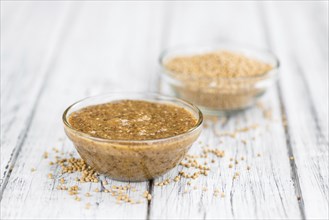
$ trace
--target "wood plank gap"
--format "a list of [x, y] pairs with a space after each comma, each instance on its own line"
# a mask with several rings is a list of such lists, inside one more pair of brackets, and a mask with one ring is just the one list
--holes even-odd
[[[278, 95], [281, 114], [281, 118], [284, 131], [285, 135], [287, 149], [289, 158], [294, 158], [294, 154], [291, 143], [290, 136], [289, 127], [287, 118], [286, 109], [283, 99], [282, 93], [282, 89], [279, 81], [276, 85]], [[304, 202], [300, 185], [296, 164], [294, 160], [289, 160], [290, 166], [290, 173], [292, 180], [294, 184], [295, 194], [298, 200], [298, 204], [301, 216], [302, 219], [306, 219], [304, 206]], [[273, 45], [271, 37], [269, 33], [268, 24], [269, 26], [268, 18], [265, 13], [266, 9], [263, 2], [259, 2], [261, 3], [258, 3], [258, 9], [261, 23], [263, 27], [265, 39], [268, 46], [272, 51], [273, 49]]]
[[[308, 104], [311, 114], [312, 120], [313, 120], [315, 124], [316, 134], [316, 144], [319, 145], [324, 145], [328, 147], [329, 145], [328, 141], [325, 136], [323, 131], [319, 123], [319, 118], [316, 112], [314, 102], [311, 96], [309, 85], [307, 84], [305, 76], [305, 73], [300, 66], [299, 62], [293, 56], [293, 58], [295, 65], [296, 71], [300, 73], [299, 76], [300, 74], [301, 81], [305, 90], [305, 95], [304, 97]], [[328, 190], [325, 186], [321, 184], [321, 187], [324, 195], [327, 195], [326, 192]], [[322, 175], [318, 177], [323, 180], [323, 183], [325, 181]], [[329, 197], [326, 196], [327, 201]]]
[[[168, 2], [165, 3], [165, 8], [163, 14], [163, 21], [162, 25], [163, 27], [161, 31], [162, 32], [161, 36], [162, 36], [160, 43], [160, 54], [164, 50], [165, 46], [166, 48], [168, 43], [168, 38], [170, 35], [170, 27], [172, 23], [172, 14], [171, 12], [173, 8], [172, 6], [173, 5]], [[151, 82], [150, 85], [156, 85], [156, 88], [152, 87], [148, 90], [150, 90], [153, 92], [159, 92], [160, 85], [161, 81], [161, 75], [162, 74], [159, 73], [155, 74], [155, 79], [152, 79], [154, 77], [151, 77]], [[148, 200], [147, 210], [147, 214], [146, 219], [149, 220], [151, 217], [151, 208], [152, 208], [151, 204], [152, 200]], [[149, 181], [148, 190], [150, 194], [152, 194], [154, 185], [154, 181], [153, 179]], [[157, 62], [158, 60], [158, 65], [160, 65], [160, 57], [158, 57]]]
[[[147, 209], [147, 214], [146, 219], [148, 220], [150, 219], [151, 209], [151, 205], [152, 199], [150, 200], [148, 200]], [[149, 180], [148, 188], [148, 192], [152, 195], [153, 189], [154, 180], [152, 179], [153, 180]]]
[[52, 72], [51, 70], [55, 65], [57, 58], [55, 55], [59, 54], [62, 47], [58, 46], [64, 42], [65, 37], [68, 36], [69, 30], [73, 23], [73, 21], [77, 14], [78, 10], [74, 10], [74, 6], [71, 5], [61, 25], [60, 32], [58, 39], [54, 44], [54, 50], [50, 56], [49, 63], [46, 67], [44, 71], [45, 73], [43, 77], [43, 82], [41, 86], [34, 102], [33, 107], [29, 116], [27, 119], [26, 125], [19, 135], [20, 139], [12, 152], [11, 157], [6, 167], [9, 170], [4, 172], [3, 177], [3, 182], [0, 183], [0, 202], [2, 199], [3, 193], [6, 187], [17, 159], [24, 143], [35, 115], [36, 110], [44, 90], [46, 87], [47, 82]]
[[[281, 112], [281, 117], [284, 130], [286, 139], [286, 144], [289, 158], [294, 158], [294, 154], [291, 143], [289, 128], [286, 111], [286, 108], [284, 104], [282, 94], [282, 90], [280, 84], [277, 84], [277, 89], [279, 97], [280, 108]], [[291, 159], [290, 160], [290, 165], [291, 169], [290, 171], [292, 180], [294, 184], [295, 192], [296, 196], [297, 196], [299, 208], [301, 213], [301, 217], [302, 219], [306, 219], [304, 206], [304, 202], [299, 179], [296, 165], [295, 160]]]
[[203, 219], [206, 219], [207, 217], [207, 213], [205, 212], [204, 211]]

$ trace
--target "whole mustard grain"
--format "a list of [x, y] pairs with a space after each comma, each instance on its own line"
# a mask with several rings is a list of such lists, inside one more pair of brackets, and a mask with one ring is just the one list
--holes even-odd
[[167, 69], [177, 74], [190, 76], [215, 77], [225, 77], [230, 78], [243, 77], [247, 77], [261, 75], [272, 69], [272, 66], [266, 63], [253, 59], [247, 57], [241, 54], [231, 52], [227, 51], [219, 51], [217, 52], [207, 53], [198, 55], [188, 56], [182, 56], [173, 58], [166, 63], [165, 65]]
[[[121, 204], [127, 203], [132, 204], [138, 204], [142, 203], [141, 197], [144, 197], [144, 201], [147, 202], [153, 199], [151, 192], [145, 190], [143, 194], [131, 184], [115, 185], [111, 182], [108, 182], [96, 172], [81, 159], [73, 157], [73, 154], [68, 154], [71, 156], [67, 158], [61, 158], [56, 155], [56, 162], [53, 164], [59, 167], [60, 178], [56, 178], [58, 183], [56, 190], [66, 190], [69, 195], [77, 202], [84, 201], [86, 202], [86, 209], [91, 208], [91, 204], [88, 202], [92, 196], [89, 189], [87, 192], [83, 191], [83, 183], [92, 182], [96, 179], [103, 184], [102, 189], [96, 188], [93, 190], [93, 194], [97, 195], [97, 193], [106, 193], [115, 199], [116, 203]], [[209, 191], [212, 189], [204, 186], [196, 186], [194, 180], [203, 176], [207, 176], [207, 173], [213, 169], [210, 162], [215, 158], [218, 160], [225, 156], [225, 152], [218, 148], [211, 148], [208, 146], [203, 146], [198, 154], [186, 154], [183, 161], [179, 164], [184, 170], [178, 172], [177, 175], [171, 178], [166, 178], [160, 181], [154, 183], [154, 187], [165, 187], [171, 184], [175, 185], [183, 179], [183, 184], [186, 180], [186, 186], [183, 191], [183, 195], [199, 188], [203, 192]], [[218, 188], [214, 188], [213, 192], [215, 197], [225, 197], [224, 192], [221, 192]], [[232, 177], [237, 182], [241, 173], [235, 170]], [[79, 175], [75, 179], [76, 182], [69, 181], [70, 177]], [[233, 161], [233, 158], [227, 158], [228, 161]], [[208, 165], [203, 165], [206, 160]], [[247, 170], [249, 170], [250, 166], [247, 166]], [[52, 173], [51, 175], [52, 179], [54, 177]], [[67, 182], [68, 185], [62, 185]], [[67, 186], [71, 183], [74, 185]], [[65, 174], [65, 178], [61, 176]]]

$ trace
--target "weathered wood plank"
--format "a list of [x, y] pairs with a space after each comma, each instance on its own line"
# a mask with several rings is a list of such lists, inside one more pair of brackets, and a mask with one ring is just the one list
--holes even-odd
[[[306, 219], [323, 219], [328, 218], [328, 191], [329, 185], [328, 180], [329, 176], [328, 171], [328, 76], [328, 48], [323, 48], [322, 45], [328, 45], [328, 33], [325, 29], [321, 34], [322, 27], [318, 27], [324, 23], [312, 22], [315, 13], [306, 9], [313, 8], [318, 14], [316, 16], [323, 22], [329, 22], [324, 18], [328, 17], [328, 6], [324, 10], [322, 3], [309, 3], [284, 5], [276, 4], [267, 8], [272, 39], [274, 49], [278, 54], [281, 59], [285, 61], [282, 65], [282, 70], [281, 81], [282, 95], [287, 117], [287, 130], [289, 137], [291, 152], [295, 159], [292, 164], [296, 171], [296, 176], [301, 193], [301, 198], [300, 205], [304, 210]], [[321, 36], [326, 34], [326, 38]]]
[[[257, 4], [232, 2], [155, 3], [115, 2], [78, 2], [74, 7], [81, 5], [77, 20], [68, 31], [65, 14], [62, 3], [49, 2], [35, 3], [15, 3], [19, 7], [21, 17], [2, 15], [8, 21], [1, 31], [5, 30], [8, 44], [1, 52], [6, 59], [0, 72], [8, 73], [1, 81], [1, 142], [1, 174], [14, 147], [21, 143], [15, 152], [17, 159], [1, 202], [1, 218], [99, 218], [126, 219], [193, 218], [197, 219], [232, 218], [322, 218], [327, 217], [328, 191], [328, 158], [328, 141], [327, 130], [328, 110], [324, 108], [328, 95], [324, 93], [328, 87], [326, 83], [328, 68], [324, 58], [329, 52], [318, 45], [326, 45], [327, 22], [321, 23], [323, 16], [328, 16], [328, 10], [311, 5], [297, 7], [297, 12], [291, 14], [297, 4], [280, 5], [276, 4], [264, 5], [267, 21], [263, 21]], [[204, 145], [225, 150], [226, 156], [211, 165], [212, 169], [207, 178], [201, 176], [189, 186], [186, 180], [160, 187], [145, 182], [132, 184], [138, 191], [128, 193], [137, 198], [147, 189], [152, 189], [153, 199], [149, 204], [145, 202], [138, 205], [117, 205], [114, 198], [106, 193], [93, 193], [93, 189], [102, 187], [100, 183], [79, 184], [83, 192], [91, 191], [93, 196], [77, 202], [65, 192], [56, 190], [60, 176], [58, 166], [50, 168], [42, 155], [44, 151], [52, 152], [51, 147], [57, 147], [64, 151], [66, 156], [75, 150], [62, 132], [61, 115], [65, 107], [80, 98], [110, 91], [157, 91], [157, 56], [164, 47], [182, 44], [210, 41], [217, 42], [226, 40], [266, 47], [269, 42], [282, 61], [280, 90], [282, 97], [281, 104], [277, 88], [273, 88], [262, 101], [266, 109], [272, 109], [273, 120], [266, 118], [260, 108], [253, 108], [239, 115], [229, 118], [227, 122], [209, 120], [200, 139], [203, 143], [192, 146], [191, 153], [198, 153]], [[259, 123], [258, 129], [238, 134], [236, 138], [217, 136], [215, 132], [229, 131]], [[154, 182], [173, 177], [183, 168], [178, 167]], [[14, 35], [16, 27], [22, 27], [21, 33], [27, 33], [27, 39]], [[56, 28], [46, 27], [39, 31], [49, 20], [58, 22]], [[215, 197], [213, 193], [215, 188], [225, 193], [225, 198]], [[232, 162], [228, 158], [238, 159], [240, 163], [231, 169], [227, 166]], [[317, 12], [318, 22], [312, 22], [309, 16], [314, 16], [309, 8]], [[304, 48], [312, 52], [313, 59], [303, 52], [304, 42], [309, 42]], [[324, 35], [308, 34], [307, 29], [317, 33], [326, 28]], [[73, 185], [75, 176], [65, 177], [69, 185]], [[270, 25], [268, 36], [264, 36], [264, 25]], [[55, 173], [55, 180], [46, 179], [49, 172]], [[122, 185], [122, 183], [107, 179], [110, 185]], [[301, 20], [306, 29], [301, 26], [292, 27]], [[287, 127], [281, 119], [286, 115], [288, 119]], [[240, 177], [233, 181], [233, 174], [240, 172]], [[304, 79], [300, 78], [299, 69], [305, 72]], [[45, 39], [33, 38], [39, 32]], [[25, 77], [19, 84], [12, 80]], [[25, 139], [17, 142], [20, 132]], [[87, 202], [91, 203], [90, 209], [84, 209]], [[57, 10], [47, 11], [49, 5]], [[314, 71], [314, 78], [308, 73]], [[63, 32], [68, 33], [67, 37], [63, 37]], [[31, 168], [36, 168], [36, 172], [31, 172]], [[18, 59], [21, 65], [16, 67]], [[45, 46], [50, 42], [50, 49]], [[293, 155], [295, 160], [288, 160]]]
[[[154, 187], [154, 200], [152, 200], [152, 210], [154, 219], [163, 218], [193, 218], [197, 219], [204, 218], [261, 218], [301, 218], [289, 171], [290, 167], [289, 163], [289, 159], [283, 138], [277, 138], [284, 136], [282, 126], [279, 119], [274, 122], [268, 122], [262, 118], [262, 113], [257, 109], [253, 109], [240, 116], [230, 119], [226, 126], [220, 128], [220, 123], [209, 126], [218, 126], [218, 130], [223, 131], [233, 131], [238, 127], [242, 127], [256, 123], [260, 124], [259, 135], [254, 130], [245, 134], [239, 134], [236, 139], [216, 137], [211, 129], [205, 129], [204, 133], [201, 139], [204, 144], [197, 144], [193, 147], [191, 152], [200, 152], [200, 148], [206, 144], [213, 148], [218, 148], [226, 151], [226, 156], [218, 161], [214, 166], [208, 177], [193, 181], [191, 186], [187, 185], [188, 180], [184, 180], [179, 184], [174, 184], [162, 188]], [[280, 117], [279, 103], [271, 103], [273, 116], [276, 118]], [[239, 164], [235, 167], [229, 170], [230, 158], [239, 159]], [[160, 181], [167, 178], [173, 178], [181, 168], [178, 169], [163, 177], [155, 181]], [[225, 193], [225, 198], [217, 197], [213, 196], [215, 188]], [[235, 172], [240, 172], [240, 177], [236, 180], [232, 180], [233, 176]], [[276, 93], [274, 92], [268, 96], [266, 100], [270, 100], [276, 97]], [[241, 140], [248, 140], [245, 146]], [[203, 186], [208, 189], [206, 192], [202, 191]], [[247, 171], [247, 166], [251, 167], [251, 171]], [[262, 157], [256, 157], [259, 152]], [[241, 157], [246, 158], [242, 162]], [[194, 186], [197, 186], [197, 190], [194, 190]], [[189, 191], [184, 193], [185, 188]], [[252, 137], [256, 137], [255, 141]]]
[[[68, 4], [64, 3], [61, 7], [51, 4], [53, 7], [48, 7], [46, 3], [21, 2], [1, 2], [2, 8], [1, 43], [1, 103], [1, 164], [0, 168], [1, 172], [0, 182], [1, 188], [5, 185], [7, 176], [14, 164], [18, 153], [25, 139], [26, 133], [30, 126], [31, 121], [34, 116], [34, 109], [38, 101], [39, 96], [42, 91], [45, 79], [47, 78], [49, 70], [58, 52], [58, 44], [62, 38], [67, 26], [64, 22], [68, 13]], [[47, 19], [43, 18], [47, 15]]]
[[[66, 107], [73, 102], [86, 96], [113, 91], [143, 91], [152, 90], [150, 79], [155, 72], [157, 66], [156, 57], [160, 53], [161, 39], [163, 29], [158, 23], [164, 23], [162, 9], [163, 3], [142, 4], [136, 3], [102, 2], [85, 2], [66, 40], [59, 45], [62, 49], [55, 64], [51, 70], [49, 78], [39, 101], [29, 130], [8, 183], [1, 203], [1, 218], [81, 218], [146, 219], [148, 205], [144, 198], [143, 203], [136, 205], [117, 205], [115, 199], [106, 193], [93, 193], [93, 189], [102, 187], [100, 183], [86, 184], [78, 184], [82, 192], [91, 192], [93, 197], [87, 198], [82, 195], [82, 202], [77, 202], [65, 192], [56, 189], [60, 175], [58, 166], [51, 168], [47, 165], [49, 161], [41, 158], [44, 151], [52, 152], [52, 147], [57, 147], [64, 151], [66, 156], [74, 149], [72, 145], [65, 137], [61, 120], [61, 115]], [[148, 188], [148, 182], [131, 184], [139, 191], [128, 193], [135, 197], [140, 198], [142, 193]], [[75, 176], [65, 177], [69, 185], [73, 185]], [[52, 171], [56, 180], [49, 180], [46, 175]], [[109, 185], [124, 185], [120, 182], [108, 180]], [[87, 202], [91, 203], [90, 209], [84, 209]], [[36, 172], [31, 172], [31, 168], [35, 168]]]
[[[280, 105], [275, 87], [263, 100], [265, 107], [271, 109], [274, 120], [269, 122], [257, 107], [229, 119], [226, 125], [222, 126], [220, 122], [214, 123], [208, 121], [210, 128], [205, 128], [201, 138], [202, 144], [194, 144], [191, 152], [200, 152], [203, 145], [207, 145], [211, 148], [218, 148], [226, 151], [226, 156], [216, 162], [208, 177], [202, 177], [192, 182], [190, 187], [186, 180], [163, 187], [155, 186], [153, 190], [154, 198], [151, 203], [151, 218], [158, 219], [174, 218], [191, 219], [245, 218], [249, 219], [280, 218], [289, 218], [296, 219], [302, 217], [294, 190], [290, 169], [290, 163], [281, 118]], [[187, 42], [194, 42], [212, 40], [219, 42], [230, 40], [260, 47], [266, 47], [266, 41], [257, 5], [248, 3], [244, 4], [238, 3], [204, 3], [196, 2], [187, 6], [183, 3], [175, 7], [174, 21], [169, 44], [173, 44], [178, 41]], [[257, 131], [252, 131], [238, 135], [235, 139], [228, 137], [217, 137], [212, 128], [216, 127], [219, 131], [233, 131], [239, 128], [248, 126], [259, 123], [260, 127]], [[183, 168], [179, 167], [155, 182], [168, 178], [172, 178]], [[229, 158], [238, 159], [240, 164], [229, 169]], [[224, 198], [214, 196], [214, 189], [218, 189], [226, 194]], [[233, 181], [233, 177], [236, 172], [240, 172], [240, 177]], [[242, 140], [247, 140], [247, 145], [243, 144]], [[239, 161], [241, 157], [245, 157], [244, 161]], [[252, 168], [247, 172], [248, 164]], [[203, 187], [207, 187], [207, 191], [202, 191]], [[262, 157], [256, 157], [259, 152]], [[212, 35], [215, 39], [210, 39]]]

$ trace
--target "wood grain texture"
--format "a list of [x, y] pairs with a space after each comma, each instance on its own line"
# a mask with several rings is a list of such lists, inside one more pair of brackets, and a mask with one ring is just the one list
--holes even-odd
[[[271, 26], [273, 31], [270, 33], [274, 38], [274, 49], [281, 59], [287, 61], [281, 66], [281, 71], [287, 73], [281, 77], [281, 85], [284, 103], [287, 116], [287, 128], [291, 151], [295, 159], [292, 163], [296, 170], [296, 177], [298, 180], [298, 187], [300, 187], [301, 205], [305, 213], [305, 217], [311, 219], [328, 217], [328, 141], [328, 98], [328, 65], [323, 61], [328, 59], [328, 51], [317, 44], [325, 44], [324, 39], [319, 38], [311, 40], [305, 30], [313, 30], [318, 24], [312, 24], [309, 20], [305, 19], [305, 12], [306, 8], [315, 6], [305, 2], [304, 5], [292, 5], [288, 6], [276, 5], [269, 10]], [[274, 16], [279, 11], [287, 12], [292, 10], [294, 7], [294, 13], [287, 16]], [[329, 16], [322, 12], [317, 15], [322, 17]], [[320, 4], [318, 6], [319, 11], [323, 10]], [[302, 41], [300, 40], [300, 36], [305, 36]], [[308, 46], [300, 47], [301, 43]], [[277, 33], [285, 33], [280, 35]]]
[[[57, 48], [66, 31], [68, 11], [68, 4], [58, 5], [49, 5], [44, 3], [12, 2], [1, 2], [3, 9], [1, 31], [1, 45], [2, 43], [1, 55], [1, 124], [1, 191], [6, 182], [8, 174], [15, 164], [16, 158], [24, 142], [32, 120], [39, 97], [44, 88], [44, 83], [50, 72], [58, 51]], [[43, 19], [46, 15], [47, 19]]]
[[[61, 43], [62, 49], [48, 79], [35, 111], [35, 116], [19, 155], [3, 196], [2, 203], [2, 218], [108, 218], [119, 219], [124, 218], [128, 219], [137, 218], [145, 219], [147, 215], [147, 202], [133, 206], [116, 204], [114, 198], [107, 194], [92, 192], [97, 186], [100, 190], [100, 184], [84, 184], [80, 186], [84, 192], [90, 192], [94, 195], [90, 198], [91, 210], [85, 209], [86, 197], [79, 203], [65, 193], [56, 189], [60, 176], [58, 167], [51, 169], [47, 165], [49, 161], [41, 158], [44, 151], [52, 152], [52, 147], [58, 147], [64, 151], [73, 151], [73, 146], [65, 137], [61, 120], [61, 115], [66, 107], [77, 99], [96, 94], [122, 90], [133, 91], [151, 90], [147, 75], [155, 72], [148, 69], [153, 67], [145, 64], [160, 53], [161, 30], [154, 21], [161, 22], [164, 14], [158, 11], [163, 4], [158, 3], [149, 5], [109, 3], [101, 2], [95, 7], [94, 3], [86, 3], [81, 5], [74, 25], [68, 33], [67, 39]], [[138, 195], [143, 193], [148, 187], [148, 182], [134, 184], [138, 191]], [[46, 175], [50, 172], [55, 172], [55, 180], [49, 180]], [[148, 44], [150, 36], [156, 40], [151, 48]], [[108, 180], [110, 184], [119, 185], [123, 183]], [[75, 176], [71, 176], [67, 182], [73, 182]], [[143, 48], [147, 48], [147, 52], [140, 54]], [[31, 168], [36, 168], [36, 172], [31, 173]], [[123, 12], [130, 13], [130, 17], [126, 16]], [[92, 36], [88, 33], [99, 33]], [[15, 211], [10, 207], [17, 207]], [[150, 21], [145, 25], [144, 21]], [[130, 40], [134, 35], [134, 41]], [[153, 61], [155, 68], [157, 63]]]
[[[328, 219], [328, 63], [328, 2], [287, 3], [227, 2], [61, 2], [1, 2], [1, 118], [1, 219], [35, 218], [124, 219]], [[190, 186], [187, 179], [161, 187], [154, 185], [159, 181], [174, 177], [183, 168], [179, 166], [163, 176], [150, 182], [131, 183], [138, 191], [127, 191], [134, 199], [138, 199], [145, 190], [151, 191], [153, 198], [149, 203], [144, 200], [141, 204], [116, 204], [115, 198], [104, 192], [95, 193], [94, 189], [127, 184], [101, 176], [109, 182], [108, 186], [97, 183], [80, 184], [82, 201], [76, 201], [64, 191], [56, 190], [59, 178], [65, 177], [68, 186], [75, 184], [75, 175], [60, 175], [60, 167], [47, 165], [56, 155], [51, 148], [58, 147], [66, 157], [71, 153], [78, 157], [73, 146], [64, 135], [60, 116], [68, 105], [79, 99], [92, 95], [114, 91], [155, 91], [159, 90], [158, 56], [165, 48], [180, 44], [232, 41], [273, 50], [282, 62], [278, 87], [273, 87], [261, 101], [263, 107], [254, 107], [238, 115], [226, 118], [208, 118], [199, 141], [192, 146], [190, 154], [201, 152], [203, 146], [225, 150], [225, 158], [216, 158], [209, 175], [192, 181]], [[258, 123], [259, 128], [237, 134], [236, 138], [218, 135], [219, 132], [231, 131]], [[239, 160], [238, 164], [229, 169], [230, 158]], [[225, 193], [225, 197], [214, 196], [215, 188]], [[264, 110], [272, 110], [272, 119], [264, 116]], [[45, 150], [51, 154], [49, 159], [41, 158]], [[54, 180], [47, 178], [47, 173], [54, 173]], [[83, 197], [84, 192], [91, 192], [92, 197]], [[237, 172], [241, 174], [233, 181], [233, 175]], [[90, 209], [84, 208], [88, 201], [91, 205]]]
[[[218, 161], [219, 167], [210, 172], [209, 176], [192, 182], [192, 186], [188, 186], [185, 180], [180, 184], [162, 188], [154, 187], [154, 197], [151, 204], [151, 218], [157, 219], [176, 218], [187, 219], [192, 218], [196, 219], [241, 218], [253, 219], [258, 218], [302, 218], [298, 206], [293, 184], [289, 171], [290, 166], [284, 132], [281, 120], [281, 113], [275, 88], [263, 101], [267, 104], [266, 108], [272, 109], [275, 122], [270, 122], [262, 116], [262, 112], [256, 109], [252, 109], [240, 115], [230, 118], [226, 126], [220, 126], [220, 123], [210, 123], [209, 128], [205, 129], [201, 139], [204, 144], [194, 146], [192, 151], [199, 152], [202, 145], [208, 145], [212, 148], [224, 149], [227, 155], [224, 159]], [[241, 4], [234, 3], [226, 4], [224, 8], [222, 4], [211, 4], [207, 5], [199, 3], [190, 4], [188, 10], [184, 3], [176, 6], [176, 19], [171, 31], [177, 35], [169, 37], [173, 42], [180, 40], [188, 42], [203, 41], [195, 32], [201, 30], [194, 27], [202, 27], [202, 33], [206, 36], [215, 36], [225, 42], [224, 35], [235, 41], [247, 43], [256, 40], [260, 47], [266, 47], [265, 36], [261, 25], [259, 12], [256, 4]], [[250, 126], [254, 124], [260, 124], [262, 128], [258, 131], [264, 134], [258, 135], [253, 131], [246, 134], [239, 134], [237, 139], [217, 137], [214, 133], [214, 129], [221, 131], [233, 131], [238, 128]], [[229, 157], [240, 160], [241, 156], [247, 159], [232, 169], [228, 168], [230, 162]], [[214, 197], [214, 189], [218, 189], [225, 194], [225, 198]], [[160, 179], [173, 178], [179, 171], [176, 170]], [[233, 19], [237, 14], [244, 19], [235, 25]], [[238, 180], [233, 180], [233, 174], [238, 171], [241, 175]], [[234, 8], [234, 13], [227, 11], [227, 7]], [[233, 23], [227, 23], [225, 19], [232, 18]], [[262, 154], [262, 159], [256, 157], [257, 153]], [[251, 170], [247, 172], [247, 166], [252, 166]], [[248, 140], [245, 146], [241, 140]], [[201, 191], [205, 186], [208, 191]], [[252, 140], [252, 136], [256, 136], [256, 140]], [[210, 25], [205, 29], [204, 24]], [[198, 190], [193, 190], [195, 185]], [[188, 25], [193, 22], [193, 26]], [[278, 165], [277, 161], [282, 161]], [[188, 192], [184, 193], [187, 188]]]

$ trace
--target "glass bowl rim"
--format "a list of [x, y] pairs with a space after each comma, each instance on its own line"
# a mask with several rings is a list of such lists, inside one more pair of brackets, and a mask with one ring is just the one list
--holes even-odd
[[[190, 102], [183, 99], [178, 98], [170, 96], [163, 95], [159, 93], [149, 92], [139, 92], [135, 93], [129, 92], [110, 92], [112, 93], [107, 93], [99, 95], [90, 96], [79, 100], [68, 106], [65, 110], [62, 115], [62, 120], [64, 124], [65, 128], [67, 128], [80, 136], [94, 141], [112, 143], [120, 143], [125, 144], [132, 143], [137, 144], [155, 142], [163, 142], [179, 138], [192, 133], [201, 127], [203, 123], [203, 115], [201, 111], [197, 106]], [[124, 99], [129, 101], [129, 96], [136, 97], [134, 96], [139, 96], [142, 98], [137, 100], [143, 100], [142, 96], [146, 97], [149, 96], [153, 97], [148, 100], [145, 98], [146, 101], [150, 101], [155, 98], [159, 98], [160, 100], [167, 101], [172, 104], [177, 105], [171, 102], [175, 101], [184, 104], [191, 108], [192, 110], [185, 109], [190, 112], [195, 111], [194, 113], [198, 116], [196, 124], [191, 128], [183, 133], [173, 136], [163, 138], [140, 140], [127, 140], [109, 139], [97, 137], [92, 136], [84, 132], [79, 131], [71, 126], [67, 119], [68, 119], [68, 113], [73, 107], [86, 101], [91, 100], [95, 98], [99, 98], [111, 96], [116, 95], [128, 96]]]
[[[226, 77], [220, 76], [215, 78], [218, 79], [227, 80], [231, 81], [249, 79], [256, 79], [261, 78], [268, 75], [271, 77], [278, 74], [273, 73], [280, 68], [280, 62], [277, 56], [272, 52], [270, 50], [258, 48], [253, 46], [236, 43], [225, 42], [223, 43], [201, 44], [186, 44], [178, 45], [164, 49], [160, 54], [158, 61], [161, 67], [164, 71], [160, 73], [173, 78], [176, 80], [180, 80], [174, 76], [176, 73], [167, 69], [165, 66], [164, 60], [168, 54], [175, 51], [182, 50], [189, 50], [189, 49], [193, 50], [205, 48], [205, 49], [209, 48], [213, 48], [213, 51], [217, 51], [221, 49], [218, 47], [230, 47], [239, 50], [239, 49], [269, 55], [274, 62], [274, 65], [272, 69], [260, 75], [250, 76], [230, 77]], [[213, 77], [203, 76], [205, 77], [197, 77], [197, 79], [204, 78], [208, 79]], [[231, 51], [228, 48], [227, 51]]]

